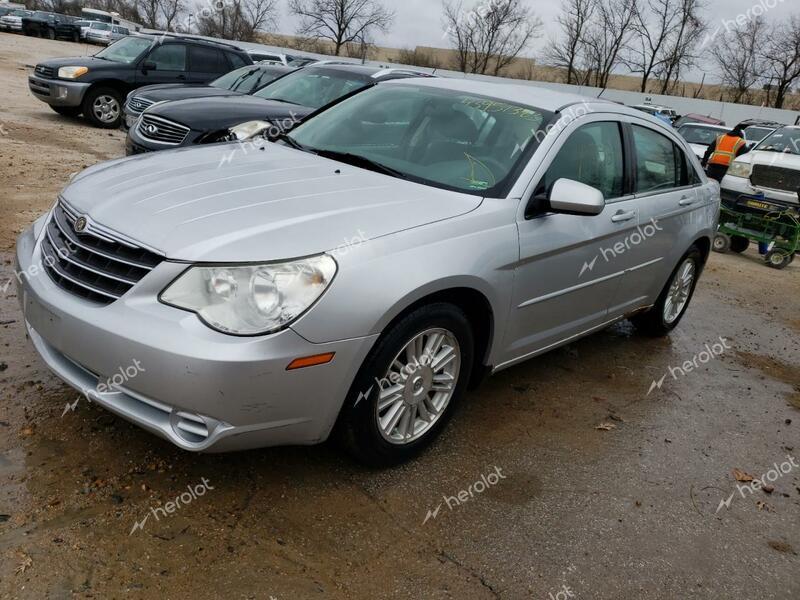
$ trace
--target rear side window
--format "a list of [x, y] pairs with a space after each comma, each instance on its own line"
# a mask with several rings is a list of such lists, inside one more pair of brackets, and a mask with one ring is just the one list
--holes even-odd
[[229, 60], [233, 69], [237, 69], [247, 65], [248, 63], [242, 57], [235, 53], [226, 53]]
[[208, 73], [217, 73], [221, 74], [230, 70], [222, 52], [218, 49], [201, 46], [197, 46], [191, 45], [189, 49], [190, 62], [192, 71]]
[[186, 46], [182, 44], [168, 44], [159, 46], [150, 53], [147, 60], [156, 64], [157, 70], [178, 71], [186, 71]]
[[536, 195], [546, 195], [556, 181], [563, 178], [573, 180], [590, 186], [601, 191], [606, 200], [622, 197], [624, 188], [624, 158], [622, 137], [619, 122], [599, 122], [585, 125], [572, 133], [559, 151], [540, 184]]
[[664, 191], [683, 186], [688, 184], [688, 176], [684, 154], [672, 140], [650, 129], [634, 125], [633, 129], [636, 157], [637, 192], [641, 194], [651, 192]]

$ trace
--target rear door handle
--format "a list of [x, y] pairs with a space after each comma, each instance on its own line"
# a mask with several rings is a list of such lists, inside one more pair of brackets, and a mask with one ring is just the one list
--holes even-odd
[[631, 211], [629, 212], [619, 212], [612, 217], [612, 222], [616, 223], [620, 223], [630, 221], [636, 217], [636, 211]]

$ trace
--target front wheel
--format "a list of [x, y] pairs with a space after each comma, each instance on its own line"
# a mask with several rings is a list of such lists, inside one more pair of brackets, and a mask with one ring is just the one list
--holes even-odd
[[391, 466], [407, 461], [428, 446], [442, 431], [468, 386], [474, 358], [474, 340], [471, 326], [464, 312], [452, 304], [438, 303], [419, 308], [407, 315], [381, 337], [361, 368], [346, 401], [340, 420], [341, 435], [349, 452], [360, 462], [377, 467]]
[[110, 129], [119, 127], [122, 119], [122, 113], [121, 108], [122, 102], [120, 94], [112, 88], [98, 87], [89, 90], [86, 94], [83, 102], [82, 111], [86, 119], [93, 125], [97, 127]]
[[632, 319], [634, 325], [645, 333], [658, 337], [667, 335], [679, 324], [688, 308], [694, 293], [703, 265], [703, 257], [699, 249], [695, 246], [682, 258], [652, 309]]
[[765, 255], [764, 260], [769, 267], [779, 270], [786, 268], [793, 261], [794, 255], [782, 250], [772, 250]]

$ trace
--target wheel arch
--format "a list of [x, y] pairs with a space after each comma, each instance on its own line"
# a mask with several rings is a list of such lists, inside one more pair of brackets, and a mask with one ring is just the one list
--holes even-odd
[[703, 266], [707, 263], [710, 256], [712, 245], [712, 238], [706, 235], [703, 235], [694, 240], [693, 245], [698, 247], [703, 257]]

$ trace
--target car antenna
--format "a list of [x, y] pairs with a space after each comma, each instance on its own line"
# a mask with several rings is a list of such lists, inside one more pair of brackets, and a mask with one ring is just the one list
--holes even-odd
[[602, 98], [601, 97], [605, 92], [607, 88], [605, 86], [598, 95], [597, 98], [598, 99]]

